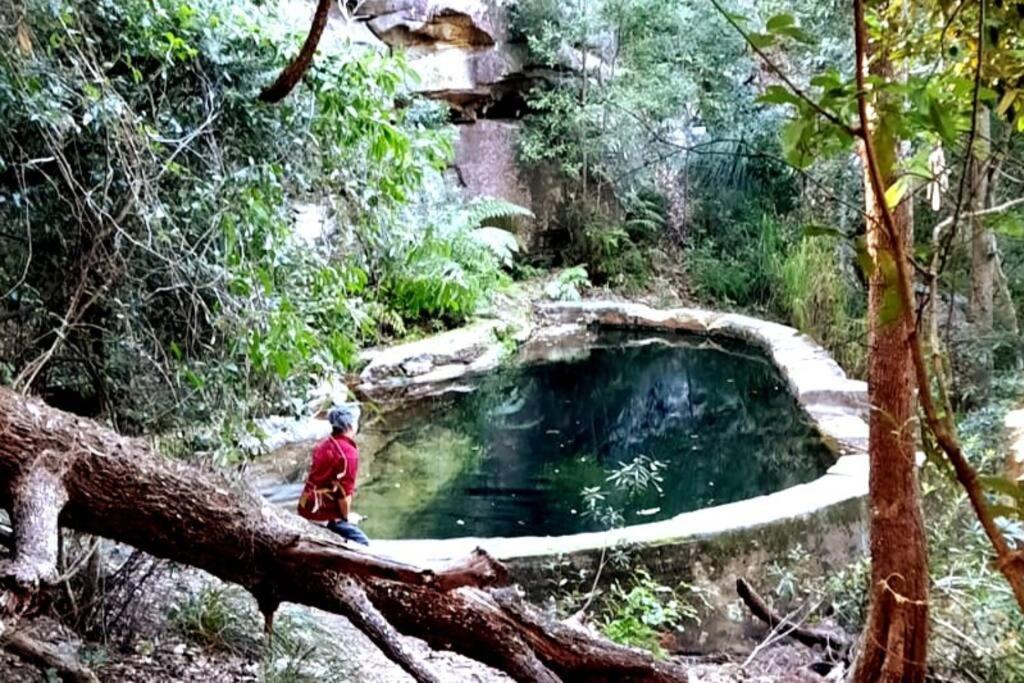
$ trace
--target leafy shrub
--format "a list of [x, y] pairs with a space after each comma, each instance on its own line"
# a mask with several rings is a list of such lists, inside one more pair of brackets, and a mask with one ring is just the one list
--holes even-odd
[[[592, 198], [578, 198], [561, 207], [560, 218], [569, 235], [569, 244], [562, 256], [569, 263], [587, 263], [591, 278], [597, 284], [631, 285], [640, 286], [645, 282], [649, 274], [647, 244], [631, 236], [629, 216], [605, 202]], [[649, 217], [645, 214], [644, 219], [636, 217], [631, 226], [639, 232], [649, 225]]]
[[659, 657], [664, 657], [665, 653], [659, 639], [662, 634], [681, 627], [684, 617], [694, 618], [696, 614], [692, 607], [682, 605], [673, 590], [654, 581], [646, 571], [638, 570], [633, 578], [631, 585], [627, 588], [616, 582], [606, 603], [604, 619], [599, 628], [610, 639], [621, 644], [647, 649]]
[[[255, 98], [301, 40], [269, 5], [243, 0], [130, 0], [87, 4], [30, 0], [23, 5], [34, 49], [23, 49], [13, 33], [22, 21], [0, 22], [0, 222], [17, 232], [0, 254], [0, 280], [17, 285], [0, 302], [4, 333], [0, 340], [0, 373], [76, 412], [109, 417], [122, 431], [164, 431], [200, 423], [212, 425], [211, 433], [186, 446], [209, 446], [210, 439], [230, 442], [251, 429], [250, 415], [284, 409], [316, 379], [351, 366], [360, 344], [406, 331], [408, 323], [436, 317], [435, 324], [462, 321], [501, 279], [497, 260], [465, 234], [496, 209], [443, 196], [443, 203], [423, 205], [452, 154], [452, 135], [443, 108], [407, 93], [411, 73], [403, 59], [348, 44], [325, 45], [301, 86], [277, 106], [264, 106]], [[293, 233], [295, 209], [310, 203], [329, 205], [324, 235], [306, 240]], [[74, 322], [58, 333], [53, 327], [67, 315]], [[50, 159], [54, 164], [36, 169], [38, 159]], [[447, 218], [466, 216], [456, 229]], [[53, 272], [75, 274], [54, 282]]]
[[563, 270], [545, 286], [545, 297], [555, 301], [579, 301], [581, 297], [580, 289], [591, 286], [588, 273], [585, 267], [580, 264]]
[[491, 250], [468, 235], [455, 236], [449, 239], [431, 234], [407, 254], [403, 265], [391, 269], [383, 283], [386, 299], [405, 319], [414, 320], [437, 318], [453, 323], [464, 321], [474, 313], [484, 296], [495, 288], [501, 280], [497, 258]]
[[768, 215], [762, 215], [755, 220], [751, 219], [729, 226], [728, 236], [721, 240], [718, 233], [703, 238], [689, 252], [688, 261], [695, 285], [703, 295], [717, 301], [743, 306], [765, 309], [771, 306], [778, 291], [777, 274], [786, 249], [786, 234], [776, 219]]

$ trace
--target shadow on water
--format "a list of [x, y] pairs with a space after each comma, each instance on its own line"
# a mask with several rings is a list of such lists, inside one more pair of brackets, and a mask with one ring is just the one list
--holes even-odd
[[[629, 524], [665, 519], [683, 512], [764, 494], [818, 478], [834, 458], [798, 406], [775, 367], [753, 347], [736, 344], [717, 346], [689, 337], [606, 333], [585, 353], [571, 359], [525, 365], [498, 372], [477, 381], [474, 392], [431, 399], [386, 416], [361, 434], [364, 464], [355, 508], [367, 517], [363, 528], [376, 538], [429, 538], [563, 534], [600, 528], [583, 514], [582, 488], [601, 486]], [[665, 463], [661, 488], [630, 496], [607, 483], [609, 473], [641, 454]], [[275, 489], [273, 500], [291, 505], [298, 494], [299, 483]]]

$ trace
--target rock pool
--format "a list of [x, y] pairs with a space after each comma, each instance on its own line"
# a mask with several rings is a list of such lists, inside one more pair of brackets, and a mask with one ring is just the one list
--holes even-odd
[[[530, 363], [500, 370], [472, 382], [472, 391], [453, 392], [366, 420], [361, 440], [363, 463], [355, 508], [367, 517], [362, 526], [375, 538], [439, 538], [569, 534], [602, 528], [605, 521], [589, 513], [583, 490], [600, 488], [598, 506], [620, 510], [625, 525], [660, 520], [688, 511], [757, 496], [818, 478], [835, 459], [792, 395], [775, 367], [760, 351], [748, 345], [677, 334], [606, 332], [582, 351], [560, 360]], [[641, 455], [662, 464], [659, 482], [634, 493], [612, 484], [608, 478]], [[304, 474], [309, 444], [289, 449], [295, 465], [285, 474], [290, 483], [267, 490], [271, 498], [282, 505], [293, 505]]]

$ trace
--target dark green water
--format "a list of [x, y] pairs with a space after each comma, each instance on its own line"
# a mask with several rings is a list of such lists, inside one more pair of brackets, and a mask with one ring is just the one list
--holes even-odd
[[[775, 368], [760, 354], [747, 346], [717, 347], [696, 339], [610, 334], [582, 357], [503, 370], [478, 382], [475, 392], [435, 399], [368, 425], [362, 436], [364, 464], [354, 508], [367, 517], [362, 526], [372, 538], [428, 538], [564, 534], [603, 528], [600, 521], [584, 515], [583, 487], [601, 487], [610, 506], [623, 512], [622, 523], [633, 524], [669, 518], [679, 513], [768, 493], [818, 478], [832, 462], [832, 456], [803, 415]], [[615, 469], [641, 455], [663, 462], [661, 489], [628, 494], [606, 480]]]

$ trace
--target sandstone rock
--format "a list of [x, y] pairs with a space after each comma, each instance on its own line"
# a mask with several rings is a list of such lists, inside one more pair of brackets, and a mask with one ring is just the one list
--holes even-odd
[[527, 254], [534, 258], [540, 257], [557, 247], [564, 234], [557, 221], [557, 211], [564, 198], [564, 186], [553, 169], [545, 167], [524, 168], [518, 163], [517, 149], [521, 127], [519, 121], [482, 119], [473, 123], [460, 125], [455, 150], [454, 168], [467, 196], [490, 196], [506, 200], [528, 208], [534, 213], [534, 219], [517, 219], [513, 227]]
[[490, 47], [505, 34], [504, 13], [491, 4], [477, 0], [369, 0], [360, 7], [360, 14], [370, 16], [368, 27], [381, 40], [390, 46], [399, 46], [414, 50], [428, 51], [451, 46], [470, 48]]
[[494, 196], [532, 209], [531, 189], [520, 174], [516, 156], [516, 149], [520, 126], [517, 122], [494, 120], [481, 120], [472, 124], [459, 126], [459, 137], [455, 146], [455, 165], [458, 175], [468, 194], [472, 196]]
[[453, 107], [456, 118], [466, 121], [494, 114], [493, 109], [500, 106], [507, 110], [506, 115], [511, 117], [522, 111], [525, 92], [529, 89], [529, 76], [524, 72], [525, 48], [519, 45], [504, 44], [499, 47], [482, 51], [448, 47], [430, 52], [411, 60], [410, 65], [420, 80], [415, 90], [429, 97], [446, 101]]

